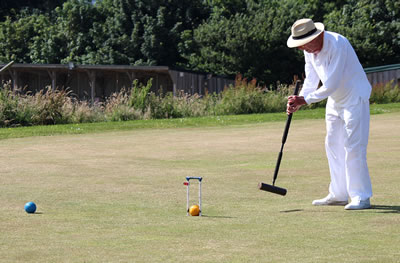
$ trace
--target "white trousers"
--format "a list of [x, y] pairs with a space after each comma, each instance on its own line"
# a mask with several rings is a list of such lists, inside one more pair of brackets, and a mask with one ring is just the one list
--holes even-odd
[[358, 104], [346, 107], [339, 107], [328, 101], [326, 108], [326, 125], [327, 133], [325, 143], [331, 178], [329, 189], [330, 194], [337, 200], [341, 201], [358, 198], [364, 200], [372, 196], [372, 189], [366, 157], [369, 133], [370, 114], [369, 111], [369, 101], [365, 101], [360, 99]]

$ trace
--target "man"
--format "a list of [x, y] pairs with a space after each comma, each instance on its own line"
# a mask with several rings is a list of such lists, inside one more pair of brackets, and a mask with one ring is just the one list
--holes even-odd
[[[371, 91], [371, 86], [354, 50], [348, 40], [340, 34], [324, 31], [323, 23], [315, 23], [310, 19], [300, 19], [294, 23], [291, 29], [292, 34], [287, 41], [288, 48], [298, 48], [304, 51], [305, 61], [305, 71], [306, 77], [299, 96], [288, 96], [287, 114], [295, 112], [303, 105], [318, 102], [327, 98], [326, 113], [326, 127], [327, 133], [325, 141], [325, 145], [329, 166], [331, 179], [328, 196], [322, 199], [313, 201], [312, 205], [345, 205], [345, 210], [354, 210], [371, 208], [370, 199], [372, 195], [372, 188], [367, 164], [366, 155], [369, 132], [369, 99]], [[318, 89], [319, 80], [323, 85]], [[347, 203], [350, 197], [351, 202]]]

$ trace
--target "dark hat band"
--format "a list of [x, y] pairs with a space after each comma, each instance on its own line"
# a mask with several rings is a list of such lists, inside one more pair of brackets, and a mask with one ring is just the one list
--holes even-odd
[[314, 29], [305, 34], [300, 36], [295, 36], [297, 37], [293, 36], [292, 38], [295, 40], [297, 40], [305, 38], [312, 35], [313, 34], [317, 31], [317, 28], [314, 28]]

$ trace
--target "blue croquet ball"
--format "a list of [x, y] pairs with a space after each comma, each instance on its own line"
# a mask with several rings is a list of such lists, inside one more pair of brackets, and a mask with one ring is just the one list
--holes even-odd
[[26, 212], [29, 213], [35, 213], [36, 209], [36, 204], [33, 202], [29, 202], [25, 204], [25, 208], [24, 206]]

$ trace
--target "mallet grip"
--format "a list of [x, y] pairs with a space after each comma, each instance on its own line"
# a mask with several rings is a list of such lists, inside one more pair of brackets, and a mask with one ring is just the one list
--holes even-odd
[[297, 79], [295, 89], [293, 95], [297, 96], [299, 92], [301, 82], [302, 81], [298, 80]]
[[[291, 121], [292, 117], [292, 113], [290, 113], [287, 118], [286, 124], [284, 132], [282, 139], [282, 144], [285, 144], [287, 137], [290, 126]], [[299, 92], [301, 81], [297, 79], [295, 89], [293, 95], [297, 96]]]

